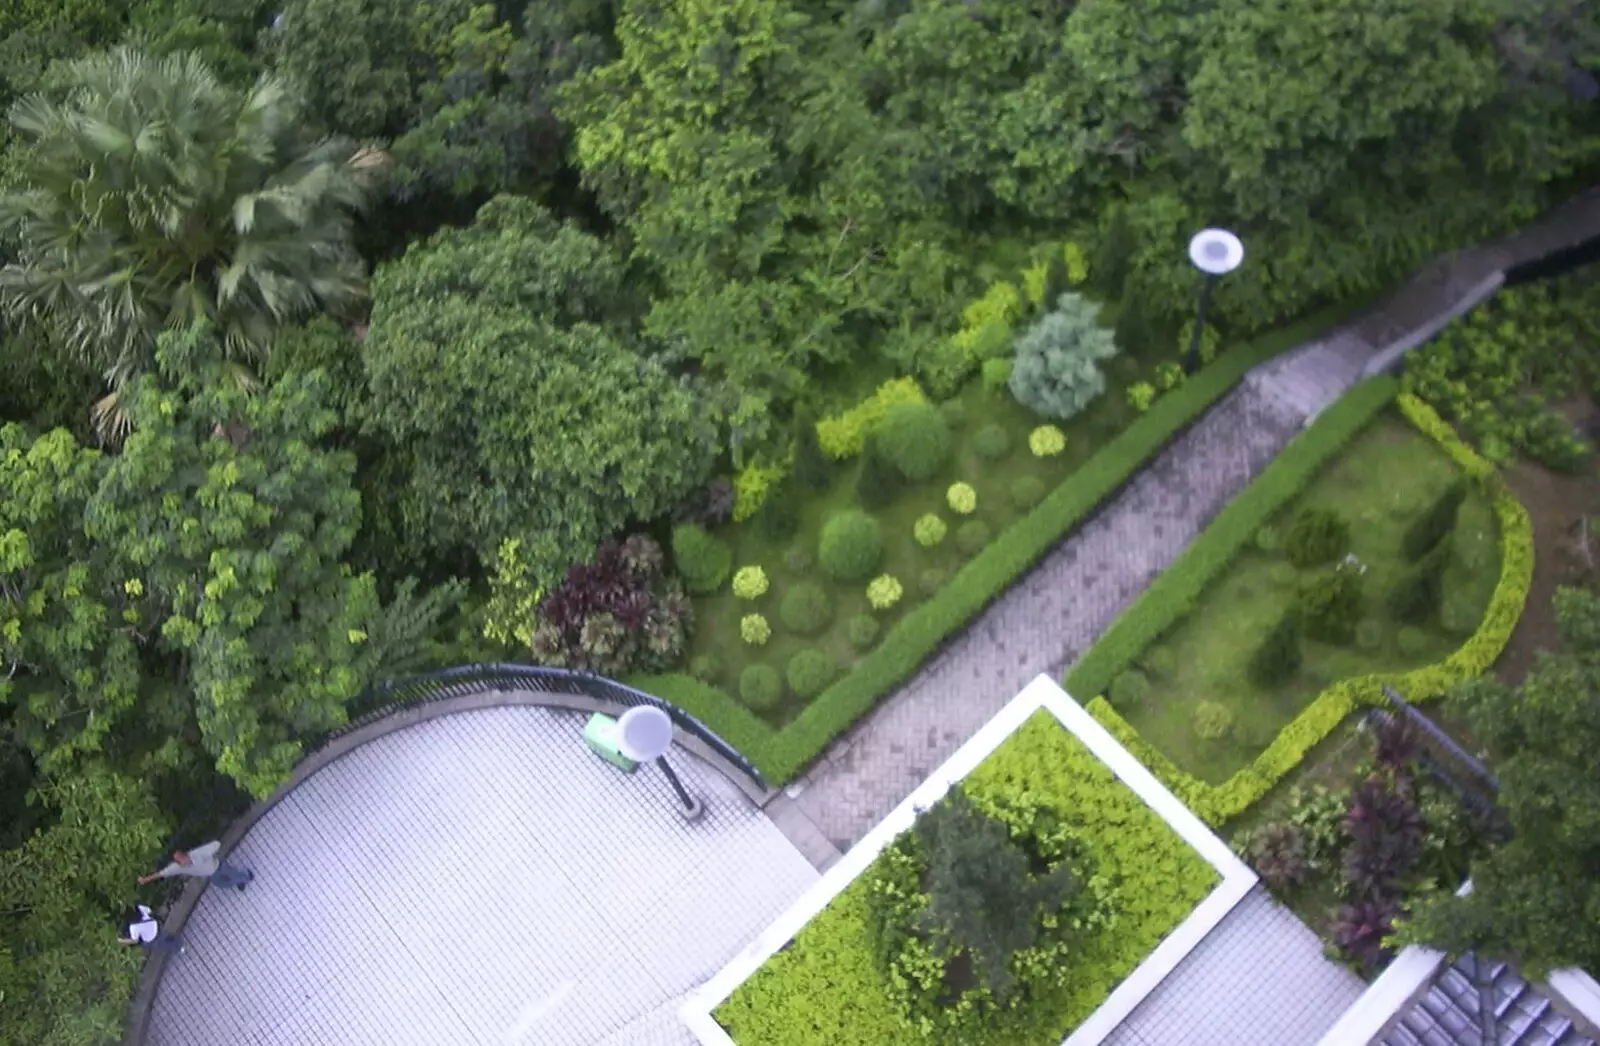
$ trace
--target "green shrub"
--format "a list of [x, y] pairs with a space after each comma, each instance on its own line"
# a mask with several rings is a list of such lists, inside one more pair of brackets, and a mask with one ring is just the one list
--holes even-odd
[[1168, 360], [1158, 364], [1155, 371], [1155, 383], [1160, 392], [1167, 392], [1182, 385], [1187, 377], [1180, 362]]
[[701, 682], [714, 685], [720, 680], [723, 670], [723, 664], [716, 654], [708, 652], [698, 655], [691, 660], [690, 667], [690, 672], [693, 677]]
[[1357, 647], [1365, 651], [1371, 652], [1381, 650], [1388, 630], [1382, 621], [1370, 618], [1361, 621], [1356, 627], [1355, 640]]
[[1115, 355], [1116, 347], [1111, 334], [1096, 323], [1096, 307], [1078, 294], [1067, 292], [1058, 297], [1055, 309], [1041, 318], [1017, 339], [1014, 366], [1008, 385], [1013, 396], [1025, 406], [1043, 416], [1064, 420], [1074, 417], [1105, 391], [1106, 382], [1098, 362]]
[[1350, 544], [1350, 530], [1348, 522], [1337, 513], [1330, 510], [1307, 509], [1297, 513], [1286, 536], [1285, 551], [1290, 562], [1301, 568], [1318, 567], [1332, 562], [1348, 552]]
[[814, 557], [810, 548], [802, 544], [796, 544], [787, 549], [783, 558], [785, 567], [792, 575], [801, 576], [808, 572], [814, 564]]
[[786, 479], [774, 485], [755, 516], [756, 527], [767, 538], [774, 541], [784, 541], [793, 537], [799, 528], [801, 496], [792, 480]]
[[1128, 386], [1125, 393], [1127, 403], [1137, 412], [1142, 413], [1148, 410], [1155, 400], [1158, 392], [1150, 382], [1139, 381]]
[[826, 589], [813, 581], [801, 581], [789, 587], [780, 600], [779, 619], [787, 630], [797, 635], [810, 636], [820, 633], [831, 623], [833, 616], [832, 601]]
[[865, 450], [861, 456], [861, 466], [857, 477], [856, 490], [858, 500], [867, 508], [878, 509], [887, 507], [898, 497], [905, 485], [903, 475], [881, 450], [876, 440], [869, 438]]
[[1276, 526], [1268, 524], [1259, 528], [1256, 533], [1255, 540], [1256, 548], [1265, 553], [1274, 553], [1280, 551], [1283, 547], [1283, 536]]
[[970, 520], [962, 524], [957, 530], [955, 541], [957, 547], [964, 555], [971, 556], [978, 554], [991, 541], [991, 532], [989, 526], [981, 520]]
[[863, 452], [867, 433], [894, 404], [923, 402], [926, 398], [915, 380], [910, 378], [898, 378], [884, 383], [869, 398], [842, 414], [818, 421], [816, 428], [818, 443], [825, 454], [836, 460], [847, 458]]
[[1401, 654], [1409, 658], [1419, 657], [1427, 651], [1430, 645], [1429, 637], [1422, 629], [1412, 626], [1405, 626], [1400, 629], [1396, 636], [1398, 648]]
[[746, 706], [757, 711], [766, 711], [777, 707], [783, 697], [783, 683], [776, 669], [764, 664], [751, 664], [741, 672], [739, 680], [739, 696]]
[[1296, 608], [1301, 626], [1309, 637], [1336, 644], [1346, 644], [1352, 640], [1355, 627], [1363, 614], [1363, 586], [1361, 574], [1352, 569], [1334, 569], [1314, 575], [1303, 584], [1298, 595]]
[[1023, 475], [1016, 478], [1011, 484], [1010, 493], [1012, 503], [1018, 510], [1026, 511], [1038, 505], [1043, 499], [1047, 490], [1045, 482], [1033, 475]]
[[1014, 369], [1014, 362], [1008, 358], [990, 358], [983, 360], [981, 367], [981, 380], [985, 389], [991, 392], [997, 393], [1006, 390]]
[[948, 581], [948, 575], [944, 570], [937, 568], [929, 568], [922, 571], [919, 576], [918, 583], [919, 590], [925, 598], [934, 595]]
[[1140, 660], [1146, 671], [1162, 679], [1171, 679], [1175, 674], [1178, 667], [1177, 653], [1169, 646], [1159, 643], [1148, 648]]
[[1227, 706], [1211, 701], [1201, 701], [1196, 705], [1193, 716], [1193, 728], [1196, 735], [1204, 741], [1216, 741], [1225, 738], [1232, 732], [1234, 721], [1234, 714]]
[[964, 482], [958, 482], [950, 485], [946, 492], [946, 502], [950, 509], [959, 515], [969, 515], [975, 511], [977, 506], [977, 497], [976, 492], [972, 486]]
[[764, 615], [753, 613], [742, 616], [740, 624], [740, 634], [742, 641], [749, 645], [758, 646], [766, 645], [771, 636], [771, 627]]
[[918, 545], [925, 548], [931, 548], [941, 544], [947, 535], [948, 527], [944, 520], [935, 513], [926, 513], [917, 519], [913, 527], [913, 536]]
[[1387, 596], [1387, 607], [1397, 619], [1414, 624], [1429, 623], [1439, 612], [1443, 598], [1444, 576], [1450, 557], [1450, 545], [1441, 541], [1393, 585]]
[[1440, 626], [1447, 633], [1457, 636], [1470, 635], [1475, 629], [1481, 617], [1479, 610], [1476, 606], [1461, 599], [1447, 596], [1440, 609]]
[[[1208, 365], [1216, 359], [1221, 343], [1221, 336], [1215, 325], [1207, 323], [1202, 327], [1198, 353], [1199, 362], [1203, 365]], [[1186, 356], [1189, 350], [1189, 346], [1194, 330], [1194, 321], [1191, 317], [1182, 327], [1179, 332], [1175, 351]]]
[[874, 610], [888, 610], [898, 603], [903, 594], [903, 587], [897, 579], [890, 575], [881, 575], [868, 584], [866, 593], [869, 604]]
[[694, 594], [709, 594], [718, 590], [727, 578], [732, 566], [732, 550], [726, 543], [714, 537], [698, 524], [684, 524], [674, 528], [672, 535], [673, 556], [677, 571], [683, 578], [687, 589]]
[[1065, 282], [1070, 286], [1079, 286], [1086, 282], [1089, 275], [1088, 261], [1084, 249], [1075, 242], [1069, 241], [1062, 244], [1061, 255]]
[[880, 525], [876, 519], [861, 510], [847, 509], [836, 512], [826, 521], [821, 531], [818, 558], [823, 571], [835, 580], [848, 582], [864, 579], [874, 571], [882, 558], [883, 538]]
[[1467, 480], [1458, 480], [1450, 485], [1407, 530], [1403, 537], [1401, 551], [1407, 560], [1419, 561], [1453, 532], [1460, 507], [1468, 491]]
[[990, 423], [979, 428], [971, 437], [971, 447], [974, 454], [983, 460], [996, 461], [1005, 458], [1011, 449], [1011, 437], [1005, 428], [997, 423]]
[[1248, 667], [1249, 678], [1256, 686], [1266, 689], [1274, 688], [1288, 681], [1299, 670], [1302, 660], [1299, 636], [1299, 627], [1294, 615], [1286, 613], [1282, 616], [1253, 652]]
[[814, 492], [827, 491], [833, 480], [837, 467], [823, 451], [817, 439], [815, 422], [808, 417], [803, 417], [797, 426], [794, 439], [793, 477], [806, 488]]
[[738, 599], [756, 600], [769, 590], [769, 579], [761, 566], [745, 566], [735, 572], [732, 584], [733, 593]]
[[963, 401], [959, 399], [949, 399], [939, 404], [939, 409], [949, 427], [953, 430], [960, 428], [965, 422], [967, 416], [966, 407]]
[[910, 482], [924, 482], [938, 473], [948, 459], [951, 447], [950, 428], [942, 413], [935, 407], [925, 402], [892, 405], [871, 430], [871, 439], [877, 450]]
[[1065, 434], [1055, 425], [1041, 425], [1031, 431], [1028, 439], [1030, 451], [1034, 456], [1042, 458], [1056, 456], [1065, 451], [1066, 441]]
[[847, 639], [853, 647], [859, 651], [868, 650], [876, 641], [881, 629], [880, 621], [868, 614], [860, 614], [849, 618], [845, 625]]
[[1112, 682], [1107, 695], [1112, 705], [1120, 711], [1127, 711], [1141, 707], [1151, 691], [1151, 681], [1141, 672], [1135, 669], [1130, 669], [1118, 675]]
[[787, 464], [762, 460], [759, 456], [735, 474], [732, 481], [734, 498], [731, 514], [735, 522], [742, 522], [755, 516], [766, 502], [771, 491], [787, 475]]
[[800, 699], [807, 700], [819, 694], [833, 679], [837, 673], [837, 667], [832, 659], [822, 651], [814, 649], [806, 649], [798, 652], [791, 657], [787, 665], [785, 674], [790, 690]]
[[1274, 562], [1269, 568], [1268, 575], [1273, 584], [1280, 587], [1287, 587], [1296, 585], [1301, 573], [1289, 562]]
[[1137, 303], [1125, 300], [1124, 285], [1130, 273], [1133, 260], [1138, 248], [1138, 243], [1127, 216], [1125, 207], [1118, 207], [1113, 213], [1106, 229], [1099, 241], [1089, 269], [1089, 275], [1093, 286], [1108, 298], [1123, 301], [1124, 311], [1130, 311]]

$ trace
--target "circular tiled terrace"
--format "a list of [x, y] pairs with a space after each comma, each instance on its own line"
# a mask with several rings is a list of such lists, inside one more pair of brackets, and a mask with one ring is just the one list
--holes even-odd
[[693, 1043], [675, 1015], [682, 994], [708, 977], [815, 880], [817, 873], [741, 791], [715, 770], [678, 748], [670, 758], [686, 785], [706, 802], [703, 821], [686, 825], [664, 778], [651, 767], [628, 776], [602, 761], [582, 745], [583, 713], [535, 707], [502, 707], [448, 714], [373, 739], [309, 776], [262, 816], [239, 843], [231, 860], [257, 873], [247, 892], [208, 889], [183, 928], [189, 952], [166, 964], [148, 1026], [148, 1046], [489, 1046], [624, 1046]]

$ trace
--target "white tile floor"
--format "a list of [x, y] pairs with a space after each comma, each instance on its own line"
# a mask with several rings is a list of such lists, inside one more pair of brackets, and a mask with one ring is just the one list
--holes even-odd
[[148, 1046], [534, 1046], [676, 1046], [693, 1043], [675, 1013], [680, 996], [719, 968], [818, 878], [815, 869], [729, 781], [678, 749], [673, 767], [708, 806], [704, 821], [690, 827], [678, 817], [668, 783], [652, 768], [628, 777], [581, 746], [582, 715], [519, 707], [471, 712], [438, 719], [380, 738], [337, 761], [304, 783], [251, 830], [233, 859], [258, 874], [246, 892], [208, 890], [185, 929], [189, 952], [169, 964], [152, 1015]]

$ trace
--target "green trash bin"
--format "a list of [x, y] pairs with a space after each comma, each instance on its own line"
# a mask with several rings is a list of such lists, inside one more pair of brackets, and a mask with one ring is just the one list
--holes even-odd
[[587, 746], [602, 758], [624, 772], [631, 773], [637, 769], [637, 763], [625, 756], [617, 747], [615, 741], [616, 719], [596, 712], [589, 719], [583, 732], [583, 738]]

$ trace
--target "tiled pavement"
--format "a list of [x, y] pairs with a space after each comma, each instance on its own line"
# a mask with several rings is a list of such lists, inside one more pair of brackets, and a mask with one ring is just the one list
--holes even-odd
[[539, 708], [501, 708], [455, 714], [399, 730], [359, 747], [309, 778], [257, 822], [234, 853], [258, 877], [245, 893], [209, 889], [183, 929], [190, 951], [166, 966], [146, 1041], [152, 1046], [519, 1046], [685, 1046], [694, 1042], [675, 1016], [682, 994], [717, 970], [818, 878], [815, 870], [727, 779], [686, 754], [674, 753], [674, 768], [707, 805], [704, 821], [686, 826], [664, 780], [652, 769], [625, 776], [581, 747], [581, 714]]
[[1088, 522], [1056, 548], [895, 693], [872, 710], [766, 808], [770, 816], [818, 867], [825, 868], [888, 812], [1035, 675], [1062, 672], [1148, 583], [1185, 548], [1221, 507], [1250, 481], [1307, 420], [1357, 380], [1374, 356], [1422, 331], [1485, 290], [1485, 280], [1509, 265], [1600, 232], [1600, 194], [1590, 193], [1508, 239], [1440, 259], [1347, 326], [1259, 367]]

